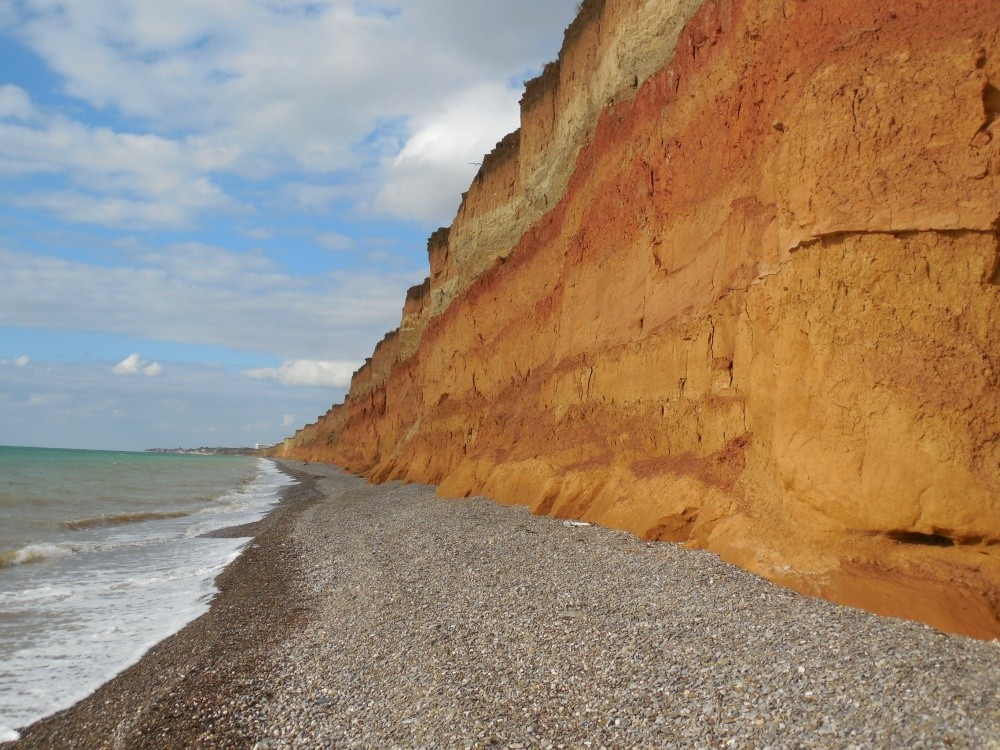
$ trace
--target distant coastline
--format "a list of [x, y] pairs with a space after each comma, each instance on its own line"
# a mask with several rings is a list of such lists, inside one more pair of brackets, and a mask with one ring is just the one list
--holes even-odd
[[180, 455], [203, 455], [264, 456], [273, 446], [269, 445], [259, 444], [255, 447], [209, 447], [187, 448], [147, 448], [142, 452], [149, 453]]

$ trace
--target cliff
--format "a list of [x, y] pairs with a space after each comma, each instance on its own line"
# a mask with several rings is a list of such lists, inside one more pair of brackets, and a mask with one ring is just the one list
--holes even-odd
[[713, 550], [724, 558], [797, 590], [980, 637], [1000, 637], [1000, 93], [1000, 7], [995, 0], [860, 4], [846, 0], [587, 0], [568, 31], [559, 59], [526, 87], [519, 129], [486, 157], [452, 224], [429, 240], [429, 280], [408, 293], [399, 330], [386, 337], [354, 379], [346, 401], [285, 441], [279, 455], [339, 463], [376, 481], [395, 479], [435, 483], [445, 498], [473, 494]]

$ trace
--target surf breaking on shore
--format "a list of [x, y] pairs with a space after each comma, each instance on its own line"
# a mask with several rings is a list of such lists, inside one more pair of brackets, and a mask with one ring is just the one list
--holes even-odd
[[597, 527], [572, 526], [480, 499], [443, 502], [424, 485], [370, 485], [331, 466], [288, 464], [301, 482], [259, 527], [255, 543], [217, 580], [221, 592], [209, 613], [149, 652], [143, 660], [71, 710], [30, 727], [16, 748], [129, 748], [452, 747], [597, 747], [702, 746], [939, 747], [996, 747], [1000, 731], [1000, 655], [997, 644], [942, 634], [921, 624], [884, 618], [795, 594], [723, 563], [716, 556]]
[[[0, 567], [6, 567], [41, 562], [66, 556], [86, 548], [86, 545], [58, 542], [60, 543], [31, 543], [17, 549], [0, 552]], [[62, 528], [73, 531], [85, 530], [99, 527], [109, 527], [149, 521], [178, 519], [190, 516], [194, 512], [186, 511], [170, 511], [166, 512], [133, 512], [70, 520], [59, 523]]]
[[[34, 450], [22, 472], [40, 477], [32, 494], [6, 493], [4, 510], [14, 515], [0, 542], [0, 739], [13, 740], [17, 728], [71, 705], [141, 658], [150, 647], [207, 611], [215, 591], [214, 578], [239, 555], [248, 538], [204, 538], [206, 532], [260, 519], [292, 480], [264, 459], [228, 464], [190, 466], [186, 463], [134, 457], [128, 482], [96, 479], [118, 457], [100, 451], [66, 457], [65, 452]], [[91, 480], [89, 491], [61, 494], [76, 472]], [[138, 499], [131, 494], [145, 480], [149, 482]], [[114, 505], [134, 510], [98, 512]], [[71, 460], [71, 470], [51, 465]], [[18, 476], [6, 476], [11, 486], [19, 486]], [[10, 460], [7, 467], [16, 474], [19, 464]], [[48, 503], [48, 497], [61, 497], [61, 503]], [[142, 510], [142, 506], [164, 508], [168, 510]], [[169, 508], [187, 504], [181, 511]]]

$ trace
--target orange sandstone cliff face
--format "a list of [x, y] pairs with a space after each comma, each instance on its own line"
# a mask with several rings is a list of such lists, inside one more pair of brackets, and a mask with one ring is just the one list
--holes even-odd
[[559, 60], [528, 86], [522, 105], [522, 126], [486, 158], [451, 227], [430, 237], [428, 282], [409, 291], [399, 331], [389, 334], [355, 377], [345, 402], [285, 441], [278, 455], [339, 463], [376, 481], [395, 479], [437, 483], [442, 497], [481, 494], [546, 513], [627, 529], [646, 538], [684, 541], [801, 591], [981, 637], [1000, 637], [1000, 5], [994, 0], [855, 2], [848, 0], [588, 0], [568, 32]]

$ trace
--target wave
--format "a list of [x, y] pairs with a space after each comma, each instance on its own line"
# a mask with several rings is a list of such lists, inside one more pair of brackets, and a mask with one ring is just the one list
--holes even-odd
[[0, 742], [8, 742], [20, 740], [20, 734], [16, 731], [1, 724], [0, 725]]
[[65, 521], [61, 525], [65, 528], [71, 530], [80, 530], [98, 527], [121, 525], [152, 520], [162, 520], [179, 518], [191, 515], [191, 511], [174, 511], [172, 512], [137, 512], [116, 514]]
[[0, 552], [0, 568], [40, 562], [57, 559], [73, 554], [82, 548], [71, 545], [46, 543], [31, 543], [19, 549]]

